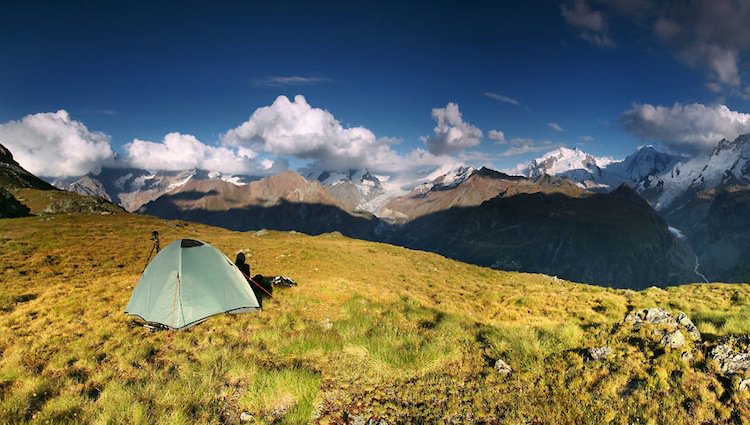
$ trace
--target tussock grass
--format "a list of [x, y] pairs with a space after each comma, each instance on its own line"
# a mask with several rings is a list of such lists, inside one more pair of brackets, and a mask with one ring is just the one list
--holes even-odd
[[[634, 333], [620, 324], [628, 310], [655, 306], [686, 311], [708, 338], [749, 333], [750, 289], [747, 285], [697, 285], [632, 292], [576, 284], [541, 275], [493, 271], [394, 246], [351, 240], [335, 234], [312, 237], [297, 233], [263, 232], [238, 233], [196, 224], [123, 214], [80, 215], [0, 220], [0, 423], [237, 423], [241, 412], [252, 414], [257, 423], [342, 423], [372, 416], [399, 423], [671, 423], [742, 422], [750, 411], [747, 395], [736, 390], [740, 377], [720, 379], [698, 351], [693, 365], [681, 360], [682, 351], [661, 348], [651, 335]], [[292, 276], [300, 285], [291, 289], [278, 289], [259, 314], [219, 315], [189, 330], [175, 333], [151, 332], [135, 325], [122, 313], [150, 250], [150, 230], [160, 230], [163, 245], [182, 237], [204, 239], [231, 257], [242, 248], [255, 273]], [[616, 354], [600, 362], [584, 362], [584, 349], [609, 344]], [[515, 371], [510, 377], [502, 377], [493, 370], [495, 360], [504, 359]]]

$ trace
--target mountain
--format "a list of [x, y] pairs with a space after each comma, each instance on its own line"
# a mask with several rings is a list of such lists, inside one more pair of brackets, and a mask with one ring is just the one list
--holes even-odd
[[380, 217], [396, 222], [402, 223], [429, 214], [455, 207], [477, 206], [483, 202], [498, 196], [506, 197], [521, 193], [553, 193], [558, 192], [567, 193], [575, 196], [579, 195], [585, 191], [568, 180], [542, 175], [534, 179], [529, 179], [517, 176], [511, 176], [487, 168], [475, 169], [471, 167], [461, 167], [420, 186], [406, 195], [394, 197], [385, 202], [379, 213]]
[[710, 153], [698, 156], [684, 163], [677, 164], [667, 173], [661, 175], [653, 181], [657, 187], [655, 191], [656, 208], [662, 210], [670, 212], [681, 208], [699, 193], [730, 186], [750, 184], [750, 133], [738, 137], [733, 141], [721, 140]]
[[418, 217], [402, 226], [389, 242], [413, 248], [436, 252], [462, 261], [507, 270], [522, 270], [556, 275], [568, 279], [593, 283], [599, 285], [641, 289], [649, 286], [682, 283], [699, 280], [693, 272], [694, 256], [689, 246], [670, 232], [666, 222], [641, 198], [630, 188], [624, 185], [611, 193], [603, 194], [551, 192], [520, 193], [512, 196], [498, 196], [476, 206], [448, 208]]
[[306, 174], [306, 179], [317, 181], [324, 185], [329, 194], [336, 200], [338, 205], [348, 211], [364, 211], [376, 214], [381, 205], [393, 194], [386, 190], [378, 177], [367, 170], [359, 170], [351, 169], [346, 172], [327, 171], [323, 172], [311, 172]]
[[596, 157], [578, 149], [559, 148], [548, 153], [524, 166], [515, 169], [521, 174], [528, 177], [534, 177], [544, 174], [548, 174], [566, 178], [576, 182], [583, 187], [596, 191], [609, 191], [626, 183], [649, 200], [649, 195], [655, 182], [649, 181], [649, 177], [658, 176], [669, 171], [677, 164], [687, 159], [682, 157], [661, 152], [650, 146], [643, 146], [623, 160], [618, 161], [605, 157]]
[[371, 239], [376, 223], [373, 216], [365, 212], [351, 212], [343, 209], [319, 181], [310, 181], [295, 172], [287, 171], [240, 186], [220, 180], [203, 180], [193, 179], [141, 207], [137, 212], [167, 218], [177, 218], [215, 225], [234, 230], [264, 229], [293, 230], [314, 234], [336, 231], [355, 237]]
[[476, 264], [532, 272], [550, 273], [569, 279], [577, 279], [603, 285], [635, 288], [699, 280], [693, 271], [695, 257], [685, 243], [672, 235], [666, 224], [649, 205], [626, 185], [609, 195], [594, 195], [569, 180], [547, 175], [532, 179], [508, 175], [489, 169], [459, 168], [417, 188], [409, 194], [391, 198], [382, 207], [378, 216], [359, 210], [352, 210], [329, 192], [331, 187], [346, 185], [351, 189], [357, 185], [349, 179], [336, 179], [330, 187], [318, 180], [309, 180], [293, 172], [287, 172], [239, 186], [219, 180], [193, 179], [143, 206], [138, 212], [165, 218], [177, 218], [238, 230], [293, 230], [314, 234], [338, 231], [347, 236], [390, 243], [440, 253], [449, 257]]
[[70, 191], [86, 195], [93, 195], [100, 196], [122, 206], [128, 211], [135, 211], [148, 202], [156, 199], [160, 196], [184, 185], [189, 181], [194, 179], [203, 180], [216, 180], [229, 182], [235, 185], [242, 185], [257, 178], [246, 176], [225, 176], [218, 173], [192, 169], [181, 171], [160, 171], [152, 172], [147, 170], [134, 168], [111, 168], [105, 167], [97, 174], [90, 173], [84, 176], [54, 181], [55, 186]]
[[517, 173], [530, 178], [534, 178], [544, 175], [553, 175], [568, 178], [588, 188], [597, 187], [602, 175], [602, 169], [614, 161], [610, 158], [606, 157], [596, 157], [581, 150], [577, 146], [574, 150], [565, 147], [561, 147], [543, 155], [542, 157], [532, 160], [529, 164], [515, 168]]
[[54, 190], [54, 187], [45, 181], [32, 174], [23, 168], [14, 160], [11, 152], [0, 143], [0, 187], [10, 190], [29, 188], [43, 190]]
[[31, 214], [50, 213], [104, 213], [122, 212], [121, 208], [98, 196], [87, 196], [60, 190], [26, 170], [17, 163], [8, 149], [0, 144], [0, 217], [17, 217]]
[[750, 250], [748, 250], [748, 241], [750, 241], [750, 187], [746, 186], [730, 186], [718, 191], [705, 208], [705, 214], [692, 231], [691, 239], [698, 257], [701, 272], [706, 275], [709, 279], [726, 282], [750, 282]]

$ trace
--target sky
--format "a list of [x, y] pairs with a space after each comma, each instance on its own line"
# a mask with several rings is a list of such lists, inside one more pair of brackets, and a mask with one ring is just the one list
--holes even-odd
[[719, 140], [750, 132], [750, 25], [750, 0], [650, 2], [645, 0], [589, 0], [514, 2], [354, 2], [243, 2], [215, 1], [41, 2], [33, 1], [2, 1], [0, 13], [0, 140], [24, 167], [41, 176], [69, 177], [98, 171], [103, 165], [172, 170], [198, 168], [230, 174], [268, 175], [285, 169], [320, 170], [362, 168], [408, 182], [427, 172], [438, 173], [464, 163], [507, 170], [558, 147], [579, 148], [594, 155], [622, 158], [646, 143], [683, 156], [708, 152]]

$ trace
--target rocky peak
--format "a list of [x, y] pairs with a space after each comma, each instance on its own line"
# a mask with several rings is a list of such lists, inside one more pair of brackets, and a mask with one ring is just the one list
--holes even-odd
[[0, 145], [0, 162], [15, 164], [13, 165], [17, 164], [16, 163], [13, 159], [12, 153], [5, 147], [1, 144]]

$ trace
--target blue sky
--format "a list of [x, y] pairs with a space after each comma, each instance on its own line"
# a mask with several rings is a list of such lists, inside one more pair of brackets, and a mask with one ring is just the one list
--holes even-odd
[[[63, 110], [89, 131], [104, 133], [113, 151], [124, 159], [134, 139], [161, 144], [168, 133], [177, 132], [208, 146], [251, 149], [256, 161], [285, 157], [295, 166], [316, 162], [320, 149], [308, 151], [277, 145], [263, 129], [228, 142], [222, 135], [246, 122], [256, 109], [273, 105], [278, 96], [303, 95], [309, 107], [327, 110], [344, 128], [364, 127], [399, 156], [427, 149], [426, 138], [439, 138], [432, 110], [457, 104], [463, 122], [483, 132], [477, 143], [468, 139], [439, 150], [451, 158], [508, 169], [558, 145], [577, 146], [596, 155], [624, 157], [641, 144], [652, 143], [672, 151], [692, 154], [708, 148], [717, 134], [730, 137], [746, 130], [748, 109], [745, 55], [748, 41], [746, 1], [685, 2], [668, 9], [643, 0], [602, 2], [593, 0], [531, 2], [521, 7], [512, 2], [377, 2], [111, 2], [4, 2], [0, 7], [0, 124], [0, 142], [24, 151], [21, 135], [38, 134], [20, 128], [24, 116]], [[487, 137], [490, 129], [504, 132], [503, 144]], [[663, 107], [654, 117], [642, 106]], [[695, 128], [696, 114], [708, 121]], [[327, 152], [328, 165], [338, 153]]]

